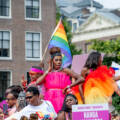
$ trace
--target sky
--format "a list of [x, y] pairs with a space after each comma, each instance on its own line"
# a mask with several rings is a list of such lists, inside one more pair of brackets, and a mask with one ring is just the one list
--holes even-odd
[[108, 8], [113, 9], [120, 8], [120, 0], [94, 0], [97, 1], [103, 5], [105, 7], [103, 8]]

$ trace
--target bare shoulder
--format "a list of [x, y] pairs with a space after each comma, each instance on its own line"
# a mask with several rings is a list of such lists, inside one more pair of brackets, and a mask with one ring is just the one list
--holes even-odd
[[57, 120], [64, 120], [64, 113], [65, 115], [64, 111], [62, 111], [58, 113], [58, 115]]

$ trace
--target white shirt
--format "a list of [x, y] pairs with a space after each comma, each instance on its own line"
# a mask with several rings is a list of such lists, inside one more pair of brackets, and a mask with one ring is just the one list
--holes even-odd
[[15, 112], [15, 113], [5, 119], [6, 120], [12, 120], [10, 119], [14, 118], [14, 116], [19, 112]]
[[[54, 120], [57, 116], [57, 115], [54, 109], [52, 104], [51, 103], [51, 102], [43, 100], [43, 103], [41, 105], [37, 106], [28, 105], [19, 112], [13, 115], [12, 118], [14, 118], [18, 120], [21, 120], [19, 119], [23, 116], [25, 116], [29, 118], [31, 113], [32, 114], [37, 112], [40, 113], [39, 116], [44, 117], [42, 116], [49, 115], [53, 118], [51, 119]], [[10, 119], [6, 119], [9, 120], [11, 120], [11, 116]], [[38, 119], [40, 120], [40, 118]]]

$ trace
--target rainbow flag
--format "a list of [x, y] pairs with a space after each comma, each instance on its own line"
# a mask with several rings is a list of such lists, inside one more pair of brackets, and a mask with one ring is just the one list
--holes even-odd
[[51, 49], [49, 48], [55, 47], [59, 47], [61, 50], [63, 58], [62, 59], [62, 66], [63, 68], [67, 67], [72, 64], [72, 57], [70, 49], [67, 38], [66, 33], [64, 29], [64, 27], [62, 23], [61, 18], [51, 37], [51, 40], [50, 40], [48, 48]]

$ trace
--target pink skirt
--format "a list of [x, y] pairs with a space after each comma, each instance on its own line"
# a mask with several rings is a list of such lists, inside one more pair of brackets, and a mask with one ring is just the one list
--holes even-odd
[[46, 92], [45, 96], [45, 100], [49, 100], [52, 104], [54, 108], [57, 113], [61, 110], [64, 100], [65, 95], [63, 93], [63, 89], [48, 89]]

